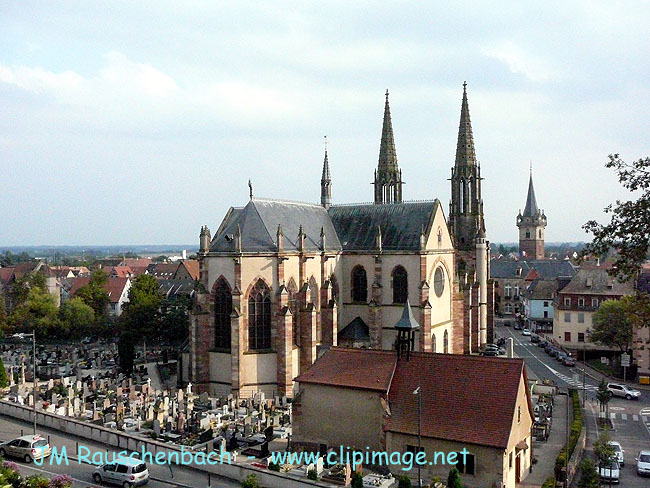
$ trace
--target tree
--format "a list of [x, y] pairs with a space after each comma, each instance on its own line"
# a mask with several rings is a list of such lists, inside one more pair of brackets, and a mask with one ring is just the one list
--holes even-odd
[[592, 459], [587, 458], [583, 462], [581, 466], [581, 475], [580, 479], [578, 483], [578, 488], [601, 488], [600, 478], [599, 474]]
[[633, 310], [635, 300], [627, 296], [617, 300], [607, 300], [603, 302], [593, 316], [593, 329], [591, 335], [592, 341], [608, 347], [616, 347], [622, 352], [628, 351], [632, 342], [633, 337], [632, 322], [629, 317]]
[[607, 429], [605, 429], [600, 436], [594, 443], [594, 452], [596, 456], [597, 461], [599, 465], [607, 462], [611, 460], [615, 455], [615, 451], [613, 447], [609, 444], [610, 440], [610, 437]]
[[68, 332], [70, 332], [75, 336], [79, 336], [84, 331], [88, 329], [95, 321], [95, 315], [94, 310], [79, 297], [75, 297], [62, 304], [59, 310], [59, 316], [62, 323], [62, 327]]
[[242, 488], [258, 488], [258, 483], [257, 476], [254, 474], [249, 474], [241, 484]]
[[454, 467], [450, 471], [448, 477], [447, 484], [447, 488], [463, 488], [458, 469]]
[[120, 334], [118, 345], [119, 363], [121, 371], [128, 376], [133, 372], [135, 356], [136, 335], [133, 331], [127, 330]]
[[191, 300], [186, 296], [178, 296], [173, 298], [165, 299], [162, 304], [161, 309], [161, 325], [160, 330], [163, 339], [171, 343], [179, 343], [184, 341], [188, 334], [189, 330], [189, 311], [191, 307]]
[[361, 474], [356, 471], [352, 473], [351, 478], [351, 488], [363, 488], [363, 478]]
[[2, 359], [0, 357], [0, 388], [4, 388], [8, 386], [9, 383], [8, 378]]
[[137, 277], [134, 281], [129, 291], [129, 301], [125, 306], [125, 310], [122, 316], [123, 325], [130, 330], [147, 337], [159, 330], [159, 326], [160, 310], [163, 298], [159, 290], [159, 286], [157, 280], [153, 276], [144, 274]]
[[637, 200], [617, 201], [615, 205], [611, 204], [605, 208], [605, 213], [612, 215], [609, 223], [605, 225], [600, 224], [593, 220], [586, 223], [583, 228], [594, 235], [593, 242], [587, 245], [583, 254], [590, 253], [598, 255], [607, 255], [611, 248], [616, 251], [615, 260], [616, 272], [627, 278], [634, 277], [647, 257], [650, 246], [650, 157], [643, 158], [628, 164], [619, 158], [619, 154], [610, 155], [605, 167], [612, 168], [616, 171], [619, 182], [623, 187], [631, 192], [642, 192]]
[[601, 412], [606, 411], [606, 418], [609, 418], [609, 414], [608, 405], [612, 395], [612, 393], [607, 389], [607, 385], [604, 379], [602, 379], [599, 385], [597, 393], [597, 398], [599, 402]]
[[58, 310], [53, 296], [46, 290], [40, 287], [36, 286], [29, 289], [27, 296], [24, 302], [14, 309], [9, 318], [10, 325], [19, 330], [31, 331], [35, 329], [39, 334], [47, 335], [59, 333], [57, 329], [60, 324], [58, 320]]
[[412, 484], [410, 479], [407, 475], [403, 475], [398, 478], [398, 488], [412, 488]]
[[5, 301], [4, 297], [1, 293], [0, 296], [0, 337], [2, 337], [3, 333], [7, 326], [7, 321], [8, 317], [6, 311]]
[[75, 296], [79, 298], [87, 305], [91, 307], [97, 320], [103, 317], [107, 314], [107, 306], [109, 302], [109, 297], [104, 287], [108, 281], [108, 274], [104, 271], [99, 269], [92, 273], [92, 274], [88, 284], [78, 289]]

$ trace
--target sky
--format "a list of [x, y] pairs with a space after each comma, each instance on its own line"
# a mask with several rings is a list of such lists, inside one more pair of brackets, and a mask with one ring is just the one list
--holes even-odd
[[333, 182], [333, 203], [370, 202], [373, 195], [371, 183], [378, 158], [385, 92], [388, 88], [398, 161], [403, 173], [405, 200], [440, 199], [448, 212], [450, 170], [454, 160], [463, 84], [466, 80], [477, 156], [481, 163], [487, 236], [493, 242], [517, 241], [516, 215], [525, 203], [531, 160], [537, 201], [548, 217], [547, 242], [588, 241], [581, 227], [589, 219], [606, 221], [603, 208], [617, 199], [629, 199], [612, 171], [603, 167], [610, 152], [630, 161], [650, 155], [650, 66], [650, 1], [499, 2], [313, 1], [280, 2], [150, 1], [60, 1], [2, 0], [0, 12], [0, 245], [91, 245], [197, 243], [202, 224], [215, 232], [229, 207], [247, 204], [250, 178], [256, 196], [319, 203], [325, 134]]

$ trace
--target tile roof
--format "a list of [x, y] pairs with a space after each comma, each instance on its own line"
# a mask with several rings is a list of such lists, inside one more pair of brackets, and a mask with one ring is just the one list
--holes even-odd
[[436, 207], [440, 203], [436, 200], [427, 202], [411, 202], [387, 204], [371, 204], [331, 206], [329, 213], [344, 250], [371, 250], [376, 248], [376, 240], [377, 228], [381, 227], [382, 243], [382, 248], [386, 250], [419, 250], [421, 233], [428, 230], [433, 219]]
[[[526, 277], [533, 268], [536, 272], [537, 276], [545, 280], [554, 279], [560, 276], [574, 276], [576, 273], [576, 267], [568, 260], [524, 260], [518, 261], [503, 259], [495, 259], [490, 262], [490, 278], [513, 279]], [[521, 275], [517, 275], [517, 269], [521, 269]]]
[[121, 261], [120, 265], [125, 266], [129, 266], [132, 268], [146, 267], [152, 263], [152, 258], [126, 258]]
[[242, 252], [277, 252], [277, 233], [278, 225], [282, 226], [284, 238], [283, 245], [285, 251], [298, 251], [298, 241], [299, 227], [302, 226], [305, 236], [305, 249], [309, 251], [320, 251], [320, 241], [321, 227], [325, 232], [327, 250], [340, 250], [341, 246], [335, 230], [326, 210], [319, 205], [306, 203], [290, 202], [253, 198], [242, 208], [231, 208], [212, 241], [210, 252], [235, 252], [235, 236], [238, 224], [242, 234]]
[[14, 275], [14, 267], [0, 267], [0, 284], [5, 284], [9, 282]]
[[157, 278], [166, 279], [174, 279], [177, 271], [181, 263], [175, 262], [177, 263], [154, 263], [150, 264], [147, 268], [147, 273], [152, 275]]
[[634, 288], [631, 282], [620, 283], [616, 278], [609, 275], [607, 267], [599, 266], [583, 267], [578, 272], [566, 286], [562, 289], [560, 293], [565, 294], [579, 294], [596, 295], [613, 296], [613, 297], [626, 295], [632, 293]]
[[129, 277], [133, 275], [133, 271], [130, 266], [116, 266], [112, 268], [110, 273], [113, 274], [118, 277]]
[[186, 260], [182, 261], [182, 265], [184, 266], [188, 273], [195, 281], [199, 279], [199, 261], [190, 259], [191, 260]]
[[527, 298], [535, 300], [551, 300], [558, 288], [558, 284], [557, 280], [547, 280], [535, 279], [524, 292], [524, 294]]
[[[387, 420], [385, 431], [418, 435], [417, 396], [412, 393], [419, 385], [422, 396], [422, 436], [501, 448], [507, 447], [510, 435], [522, 374], [525, 381], [525, 366], [523, 360], [474, 356], [413, 352], [410, 360], [397, 360], [395, 352], [333, 347], [320, 358], [304, 373], [295, 380], [299, 382], [388, 392], [391, 415]], [[528, 407], [532, 417], [532, 409], [529, 399]]]
[[195, 284], [193, 281], [176, 279], [159, 279], [158, 282], [160, 292], [164, 294], [168, 298], [172, 298], [181, 295], [192, 297], [195, 290]]
[[346, 326], [338, 332], [338, 341], [347, 340], [358, 341], [369, 340], [369, 327], [360, 317], [356, 317]]
[[[104, 289], [107, 293], [109, 297], [109, 302], [114, 303], [120, 302], [119, 300], [125, 287], [130, 282], [129, 278], [119, 277], [108, 277], [108, 279], [104, 286]], [[90, 277], [77, 277], [69, 290], [69, 298], [73, 298], [80, 288], [86, 285], [90, 282]]]

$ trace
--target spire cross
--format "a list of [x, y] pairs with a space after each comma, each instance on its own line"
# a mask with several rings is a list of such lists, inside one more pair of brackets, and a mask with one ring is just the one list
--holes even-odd
[[249, 178], [248, 182], [249, 190], [249, 196], [252, 201], [253, 198], [253, 188], [251, 180]]
[[325, 148], [325, 152], [327, 152], [327, 146], [328, 142], [327, 139], [327, 135], [325, 135], [324, 138], [324, 143], [323, 143]]

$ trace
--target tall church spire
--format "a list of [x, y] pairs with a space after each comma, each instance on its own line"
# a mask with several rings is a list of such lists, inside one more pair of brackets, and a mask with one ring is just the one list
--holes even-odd
[[523, 214], [523, 216], [531, 217], [535, 216], [538, 212], [538, 208], [537, 204], [534, 190], [532, 173], [532, 169], [531, 167], [527, 198]]
[[473, 135], [466, 89], [467, 83], [463, 82], [463, 94], [457, 144], [455, 166], [472, 165], [476, 164], [476, 158]]
[[519, 231], [519, 248], [521, 256], [533, 259], [544, 259], [545, 255], [544, 245], [545, 235], [545, 228], [547, 224], [547, 219], [543, 211], [540, 210], [537, 203], [533, 184], [532, 169], [532, 164], [531, 166], [528, 189], [526, 203], [523, 213], [519, 213], [516, 220]]
[[375, 173], [375, 203], [401, 203], [402, 199], [402, 181], [401, 172], [398, 167], [391, 116], [389, 102], [389, 93], [386, 89], [386, 95], [382, 131], [377, 171]]
[[332, 199], [331, 188], [332, 184], [330, 171], [328, 159], [327, 146], [327, 136], [324, 137], [325, 141], [325, 151], [322, 174], [321, 183], [321, 204], [325, 209], [329, 209], [332, 204]]
[[449, 215], [449, 225], [450, 233], [455, 237], [457, 249], [474, 252], [474, 240], [479, 231], [485, 232], [481, 183], [481, 169], [476, 157], [467, 93], [467, 83], [464, 81], [455, 163], [452, 169], [451, 184], [452, 196]]

